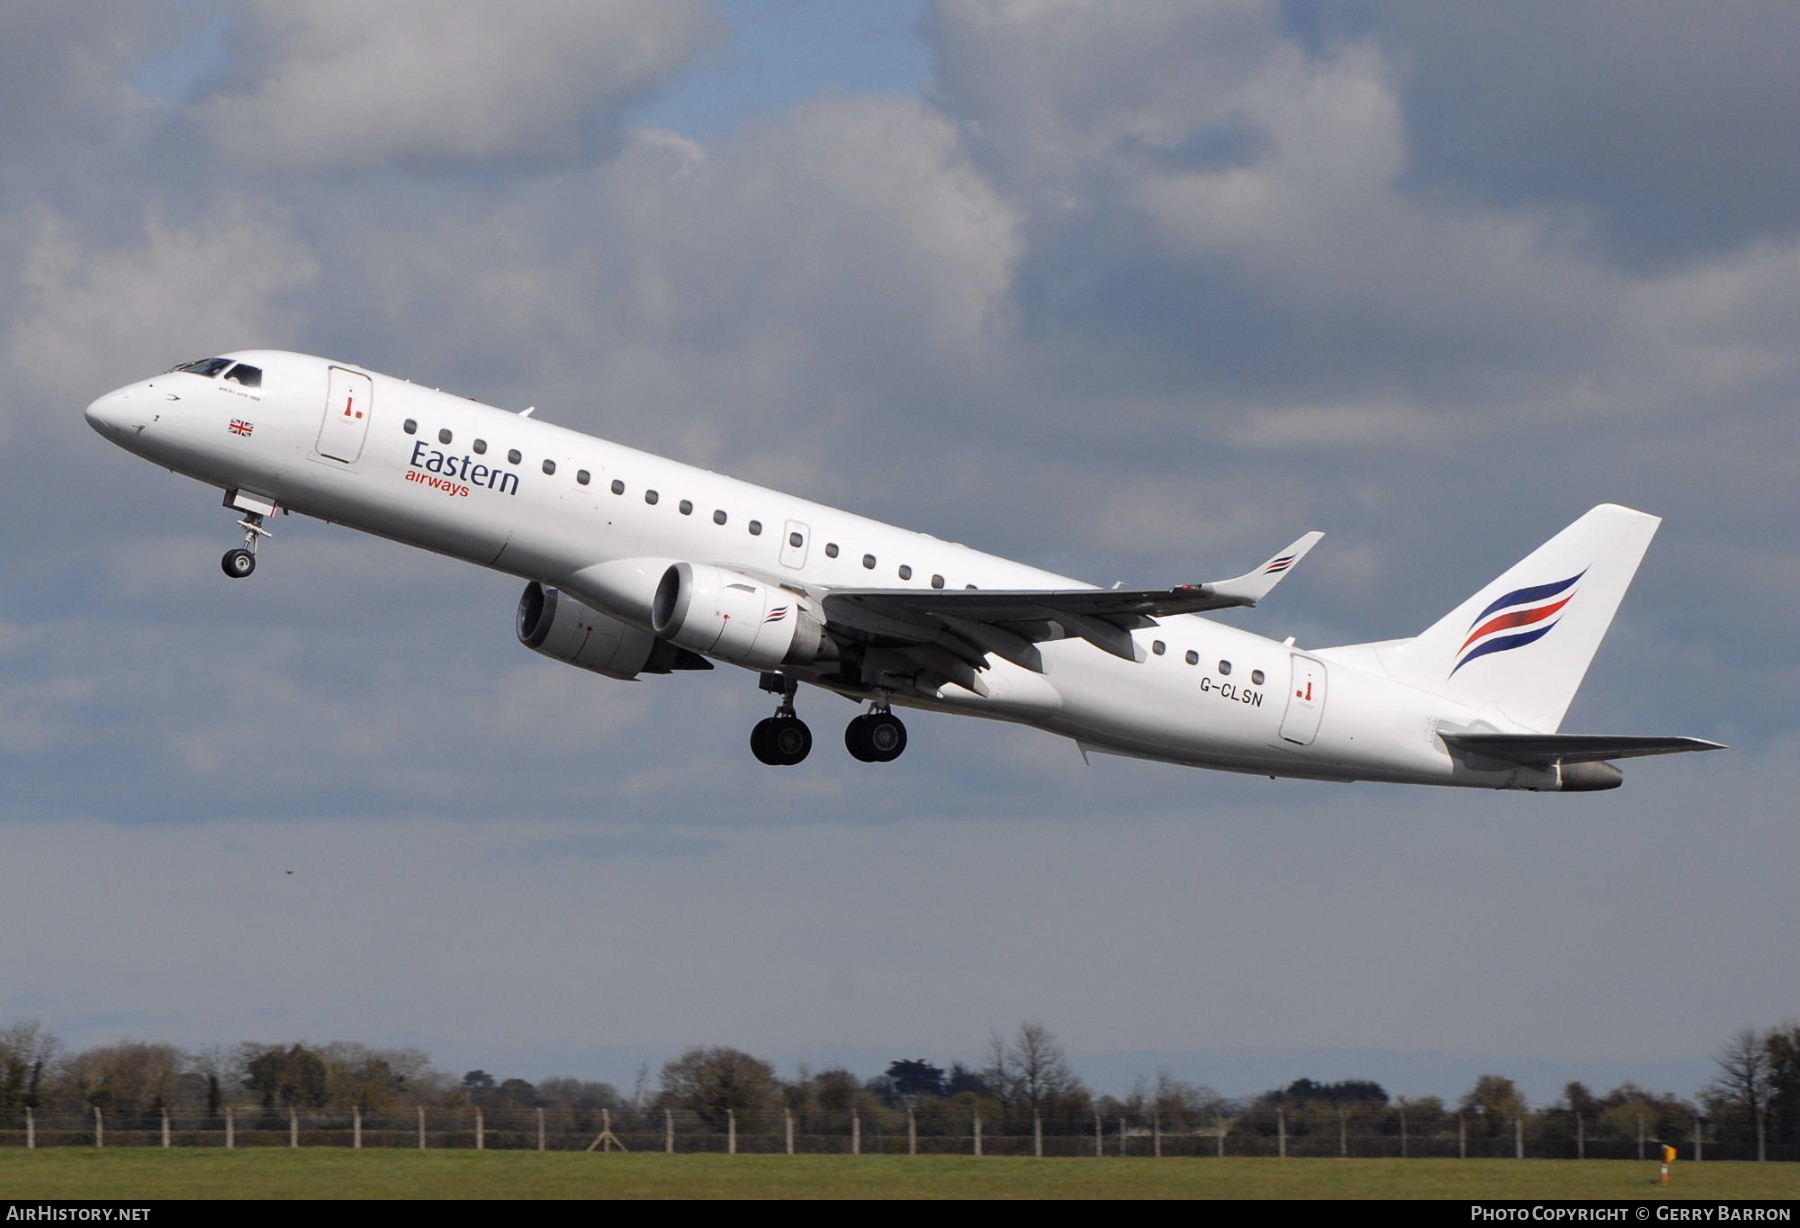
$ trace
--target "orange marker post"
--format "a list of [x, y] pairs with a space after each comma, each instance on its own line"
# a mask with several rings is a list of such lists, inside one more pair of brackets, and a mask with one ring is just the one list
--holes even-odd
[[1677, 1149], [1672, 1145], [1664, 1143], [1661, 1147], [1660, 1184], [1667, 1186], [1670, 1182], [1671, 1166], [1677, 1158]]

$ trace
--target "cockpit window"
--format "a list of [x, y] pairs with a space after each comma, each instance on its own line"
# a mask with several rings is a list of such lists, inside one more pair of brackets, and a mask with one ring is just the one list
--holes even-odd
[[209, 377], [216, 377], [220, 371], [231, 365], [231, 360], [226, 358], [214, 357], [181, 365], [175, 370], [198, 374]]
[[262, 380], [262, 369], [242, 362], [233, 367], [225, 374], [225, 379], [249, 388], [260, 388]]

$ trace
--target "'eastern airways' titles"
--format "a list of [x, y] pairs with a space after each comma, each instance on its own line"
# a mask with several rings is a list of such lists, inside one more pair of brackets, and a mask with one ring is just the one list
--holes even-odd
[[416, 441], [409, 464], [415, 468], [458, 479], [471, 485], [499, 490], [510, 495], [516, 495], [519, 487], [519, 476], [514, 472], [480, 462], [468, 455], [455, 456], [430, 448], [425, 441]]

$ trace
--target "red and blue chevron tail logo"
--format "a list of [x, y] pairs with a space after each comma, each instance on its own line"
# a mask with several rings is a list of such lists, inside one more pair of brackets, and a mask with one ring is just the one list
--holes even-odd
[[1458, 658], [1450, 674], [1451, 678], [1464, 666], [1478, 658], [1527, 646], [1548, 634], [1559, 623], [1561, 612], [1576, 594], [1572, 591], [1585, 574], [1585, 570], [1561, 581], [1514, 590], [1495, 600], [1472, 621], [1469, 633], [1458, 652]]

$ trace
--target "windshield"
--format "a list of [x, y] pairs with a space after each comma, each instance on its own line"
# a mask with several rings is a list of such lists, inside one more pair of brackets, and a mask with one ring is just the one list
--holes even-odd
[[173, 369], [210, 377], [214, 377], [222, 370], [231, 365], [231, 360], [225, 358], [213, 357], [181, 365]]

